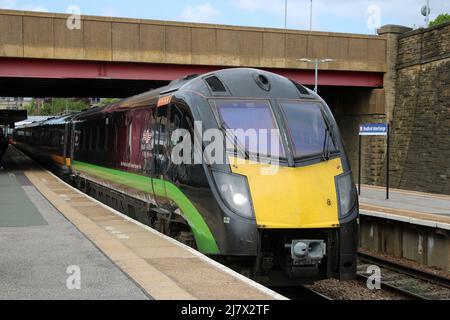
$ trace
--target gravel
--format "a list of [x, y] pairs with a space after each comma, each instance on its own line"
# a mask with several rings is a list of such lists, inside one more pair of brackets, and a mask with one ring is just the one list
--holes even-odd
[[334, 300], [405, 300], [405, 297], [391, 292], [379, 289], [372, 290], [367, 288], [364, 282], [355, 280], [349, 281], [341, 281], [334, 279], [328, 279], [319, 281], [307, 287], [325, 295]]
[[378, 252], [375, 252], [360, 248], [359, 251], [363, 253], [384, 259], [404, 266], [418, 270], [428, 272], [440, 276], [444, 277], [450, 280], [450, 272], [436, 267], [428, 266], [422, 264], [405, 258], [402, 258], [387, 254]]

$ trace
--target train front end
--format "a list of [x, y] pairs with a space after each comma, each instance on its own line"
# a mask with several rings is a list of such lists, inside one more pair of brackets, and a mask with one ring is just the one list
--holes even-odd
[[204, 101], [196, 101], [204, 126], [216, 128], [224, 133], [224, 164], [212, 163], [207, 166], [206, 170], [215, 199], [220, 207], [222, 228], [215, 228], [216, 240], [222, 254], [237, 259], [252, 257], [251, 274], [258, 281], [273, 285], [300, 284], [326, 278], [355, 279], [356, 273], [358, 200], [352, 174], [337, 125], [329, 108], [317, 94], [290, 80], [265, 71], [250, 69], [234, 69], [217, 72], [202, 78], [204, 86], [199, 91], [199, 82], [194, 82], [197, 91], [205, 97]]

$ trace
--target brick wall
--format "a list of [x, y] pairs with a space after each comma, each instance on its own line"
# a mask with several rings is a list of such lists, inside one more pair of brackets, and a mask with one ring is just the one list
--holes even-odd
[[396, 86], [395, 105], [393, 112], [392, 127], [391, 178], [393, 187], [436, 193], [450, 194], [450, 23], [436, 27], [409, 32], [399, 37]]

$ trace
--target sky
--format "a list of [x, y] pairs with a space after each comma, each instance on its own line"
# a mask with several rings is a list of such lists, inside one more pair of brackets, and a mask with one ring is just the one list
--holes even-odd
[[[280, 28], [285, 28], [285, 0], [191, 0], [187, 1], [177, 0], [66, 0], [0, 0], [0, 8], [5, 9], [44, 11], [65, 13], [77, 6], [82, 14], [134, 18], [179, 21], [222, 24], [232, 25]], [[359, 33], [364, 34], [375, 34], [377, 27], [387, 24], [397, 24], [417, 28], [425, 25], [424, 18], [421, 14], [421, 8], [427, 0], [312, 0], [313, 10], [312, 29], [317, 31]], [[310, 6], [311, 0], [287, 0], [287, 28], [291, 29], [310, 30]], [[450, 13], [450, 0], [429, 0], [431, 11], [430, 19], [434, 19], [439, 13]]]

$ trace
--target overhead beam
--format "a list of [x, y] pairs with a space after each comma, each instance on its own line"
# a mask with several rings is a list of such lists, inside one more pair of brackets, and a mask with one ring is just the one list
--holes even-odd
[[[170, 64], [132, 63], [107, 62], [72, 60], [36, 59], [18, 58], [0, 58], [0, 77], [5, 78], [63, 79], [80, 79], [113, 80], [170, 81], [191, 74], [203, 74], [223, 68], [222, 66], [213, 66]], [[378, 87], [383, 87], [383, 73], [371, 72], [338, 71], [322, 70], [319, 75], [319, 85], [333, 86]], [[307, 86], [314, 84], [314, 74], [311, 70], [264, 68], [266, 70], [285, 76]]]

